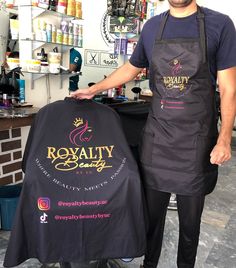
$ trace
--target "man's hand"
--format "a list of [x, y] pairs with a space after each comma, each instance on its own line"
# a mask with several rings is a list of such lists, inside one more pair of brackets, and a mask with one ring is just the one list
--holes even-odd
[[93, 98], [95, 94], [93, 92], [90, 86], [89, 88], [81, 89], [79, 89], [75, 91], [70, 94], [71, 96], [72, 97], [78, 99], [89, 99]]
[[231, 156], [231, 149], [230, 144], [222, 143], [218, 144], [218, 142], [213, 149], [210, 155], [210, 161], [212, 164], [216, 164], [220, 166], [225, 162], [229, 160], [230, 160]]

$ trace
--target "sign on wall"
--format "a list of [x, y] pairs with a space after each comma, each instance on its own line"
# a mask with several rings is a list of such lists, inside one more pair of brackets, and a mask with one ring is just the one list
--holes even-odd
[[94, 67], [109, 68], [117, 68], [118, 66], [118, 55], [113, 54], [106, 51], [99, 50], [95, 50], [85, 49], [85, 53], [84, 58], [85, 59], [84, 64], [86, 66]]

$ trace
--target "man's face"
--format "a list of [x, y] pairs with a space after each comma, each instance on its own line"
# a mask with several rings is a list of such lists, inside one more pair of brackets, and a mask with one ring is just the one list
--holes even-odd
[[186, 7], [191, 4], [194, 0], [168, 0], [169, 4], [173, 7], [178, 7], [176, 8], [181, 7]]

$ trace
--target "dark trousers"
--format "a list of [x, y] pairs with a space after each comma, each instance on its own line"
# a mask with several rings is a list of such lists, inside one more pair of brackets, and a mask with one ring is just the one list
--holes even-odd
[[[201, 216], [202, 214], [204, 204], [205, 196], [189, 196], [177, 195], [177, 202], [179, 221], [179, 238], [178, 249], [177, 264], [178, 268], [193, 268], [195, 263], [200, 231]], [[147, 237], [147, 247], [144, 260], [144, 268], [156, 268], [161, 252], [164, 228], [167, 209], [170, 197], [170, 193], [162, 192], [150, 189], [146, 189], [146, 197], [149, 223]]]

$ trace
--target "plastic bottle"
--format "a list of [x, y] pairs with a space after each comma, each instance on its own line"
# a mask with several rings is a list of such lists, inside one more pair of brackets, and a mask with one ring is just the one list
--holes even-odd
[[68, 32], [69, 34], [73, 34], [73, 23], [69, 22], [68, 28]]
[[11, 96], [11, 103], [14, 105], [18, 103], [19, 95], [19, 84], [16, 77], [16, 72], [13, 71], [12, 76], [12, 78], [10, 84], [13, 88], [13, 90]]
[[3, 106], [8, 107], [10, 106], [10, 102], [7, 94], [5, 92], [3, 95]]
[[45, 42], [47, 42], [47, 34], [46, 30], [42, 30], [41, 32], [42, 38], [41, 40]]
[[57, 29], [56, 39], [56, 43], [61, 44], [62, 44], [62, 31], [59, 29]]
[[47, 42], [52, 42], [52, 25], [51, 24], [47, 24], [46, 27], [47, 38]]
[[82, 47], [83, 45], [83, 38], [80, 34], [78, 37], [78, 47]]
[[63, 34], [62, 41], [63, 44], [68, 45], [68, 40], [69, 36], [68, 33], [64, 32]]
[[57, 36], [56, 30], [56, 26], [54, 25], [52, 25], [52, 38], [51, 42], [54, 43], [56, 43], [56, 34]]
[[73, 44], [74, 47], [77, 47], [78, 45], [78, 35], [74, 35]]
[[83, 26], [81, 25], [79, 25], [79, 29], [78, 34], [79, 32], [78, 39], [78, 47], [82, 47], [83, 45]]
[[73, 34], [69, 34], [68, 41], [68, 45], [71, 45], [72, 46], [74, 42], [74, 35]]
[[1, 67], [1, 78], [0, 83], [3, 87], [3, 85], [8, 85], [9, 84], [9, 80], [6, 75], [6, 71], [3, 65]]
[[25, 80], [21, 79], [17, 80], [19, 81], [19, 101], [20, 103], [24, 103], [25, 101]]

